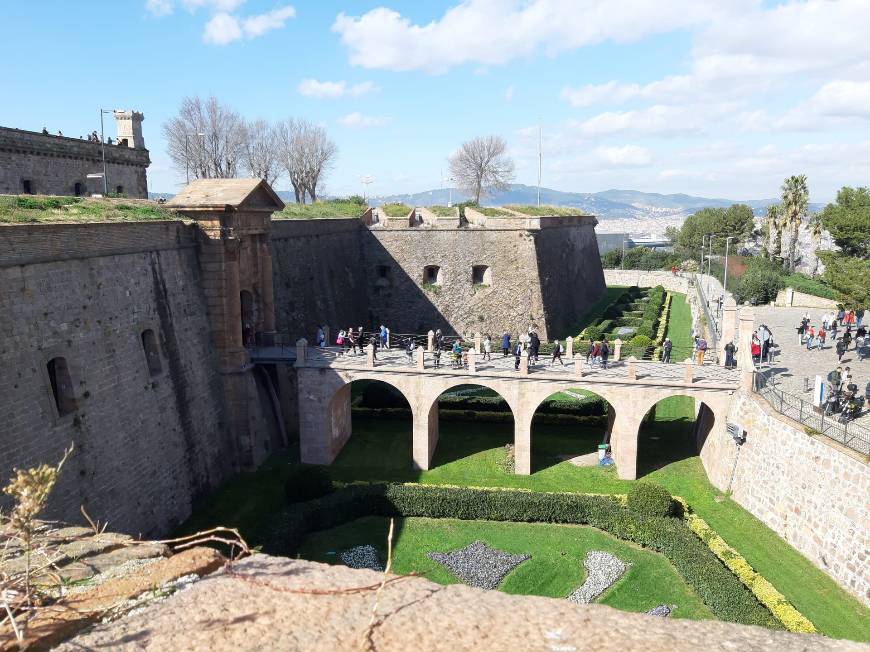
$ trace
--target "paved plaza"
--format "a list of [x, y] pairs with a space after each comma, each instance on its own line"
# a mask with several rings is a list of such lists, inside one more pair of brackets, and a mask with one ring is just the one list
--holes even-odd
[[[780, 387], [785, 391], [811, 402], [814, 379], [817, 374], [824, 377], [839, 365], [850, 368], [855, 382], [862, 393], [870, 377], [870, 360], [859, 361], [854, 346], [851, 346], [844, 356], [840, 364], [837, 360], [834, 341], [829, 337], [822, 350], [808, 350], [798, 342], [797, 327], [803, 314], [808, 313], [813, 327], [818, 328], [824, 311], [819, 309], [772, 307], [766, 306], [756, 308], [756, 325], [766, 324], [773, 333], [773, 359], [770, 365], [762, 365], [762, 370], [771, 369]], [[870, 412], [866, 409], [859, 422], [870, 424]]]

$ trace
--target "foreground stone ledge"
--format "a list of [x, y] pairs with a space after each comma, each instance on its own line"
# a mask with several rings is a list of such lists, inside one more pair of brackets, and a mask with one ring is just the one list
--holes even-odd
[[139, 650], [363, 650], [594, 650], [695, 651], [699, 650], [782, 651], [868, 650], [866, 645], [712, 621], [674, 620], [623, 612], [601, 605], [578, 606], [565, 600], [511, 595], [457, 585], [441, 586], [420, 578], [400, 578], [387, 584], [380, 596], [377, 619], [370, 630], [369, 623], [376, 594], [375, 589], [351, 590], [379, 585], [381, 573], [258, 554], [206, 578], [189, 588], [126, 618], [96, 628], [69, 641], [58, 649], [70, 652], [86, 649]]

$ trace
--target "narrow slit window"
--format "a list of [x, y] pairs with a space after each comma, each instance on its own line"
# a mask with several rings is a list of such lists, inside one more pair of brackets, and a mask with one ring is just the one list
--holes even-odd
[[162, 364], [159, 347], [155, 333], [152, 329], [147, 329], [141, 333], [142, 343], [148, 366], [149, 374], [152, 378], [162, 373]]
[[50, 360], [47, 364], [47, 368], [53, 396], [58, 414], [62, 416], [72, 413], [76, 408], [76, 403], [71, 379], [67, 362], [65, 358], [61, 357], [57, 357]]
[[472, 268], [473, 285], [492, 285], [492, 274], [489, 266], [481, 265], [477, 265]]

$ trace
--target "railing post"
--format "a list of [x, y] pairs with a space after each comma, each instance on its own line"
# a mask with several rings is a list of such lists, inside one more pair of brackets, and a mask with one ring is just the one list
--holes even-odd
[[434, 340], [434, 331], [429, 330], [427, 336], [427, 345], [426, 352], [433, 352]]
[[300, 338], [296, 343], [297, 365], [301, 362], [303, 363], [306, 361], [307, 353], [307, 340], [304, 338]]
[[684, 384], [690, 385], [693, 384], [693, 370], [694, 366], [692, 361], [689, 358], [684, 364]]
[[583, 374], [583, 368], [582, 370], [583, 360], [582, 356], [578, 356], [574, 358], [574, 376], [577, 378], [581, 378]]
[[623, 343], [621, 339], [617, 338], [614, 342], [614, 346], [613, 359], [614, 362], [618, 362], [620, 360], [621, 352], [621, 347]]
[[469, 373], [476, 373], [476, 360], [477, 354], [475, 349], [470, 349], [467, 353], [468, 369]]
[[628, 380], [637, 380], [637, 367], [636, 363], [637, 361], [634, 356], [630, 356], [627, 362], [627, 366]]
[[529, 375], [529, 358], [528, 351], [524, 350], [521, 354], [520, 361], [520, 375], [527, 376]]
[[481, 351], [481, 344], [482, 338], [481, 333], [475, 331], [474, 338], [474, 352], [480, 355]]
[[565, 342], [566, 342], [565, 346], [566, 350], [566, 358], [569, 360], [573, 360], [574, 356], [573, 351], [573, 343], [574, 341], [572, 336], [567, 336]]
[[417, 369], [421, 371], [425, 369], [425, 365], [424, 356], [425, 354], [423, 346], [418, 346], [416, 350], [416, 354], [417, 358], [416, 361], [416, 365]]
[[371, 343], [369, 343], [366, 348], [367, 361], [366, 362], [368, 368], [374, 368], [374, 345]]

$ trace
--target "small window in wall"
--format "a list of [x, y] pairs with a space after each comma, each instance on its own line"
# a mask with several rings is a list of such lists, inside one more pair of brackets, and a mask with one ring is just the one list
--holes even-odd
[[159, 347], [154, 331], [151, 329], [147, 329], [141, 333], [141, 339], [147, 362], [149, 373], [152, 378], [158, 375], [162, 372], [162, 365]]
[[392, 268], [388, 265], [379, 265], [377, 268], [377, 276], [376, 285], [380, 287], [386, 287], [391, 285], [392, 281]]
[[50, 360], [47, 364], [47, 368], [53, 396], [58, 413], [61, 416], [69, 414], [76, 409], [76, 403], [74, 395], [73, 388], [66, 359], [62, 357], [57, 357]]
[[437, 285], [442, 285], [442, 276], [441, 267], [434, 265], [424, 267], [423, 282], [424, 284]]
[[116, 194], [120, 195], [123, 194], [124, 190], [122, 185], [117, 185], [115, 190]]
[[33, 188], [31, 180], [27, 179], [22, 179], [22, 190], [23, 194], [33, 194]]
[[472, 280], [474, 285], [492, 285], [492, 274], [489, 266], [481, 265], [474, 265], [472, 271]]
[[82, 196], [83, 192], [83, 187], [81, 182], [76, 182], [74, 185], [74, 195], [78, 197], [78, 196]]

